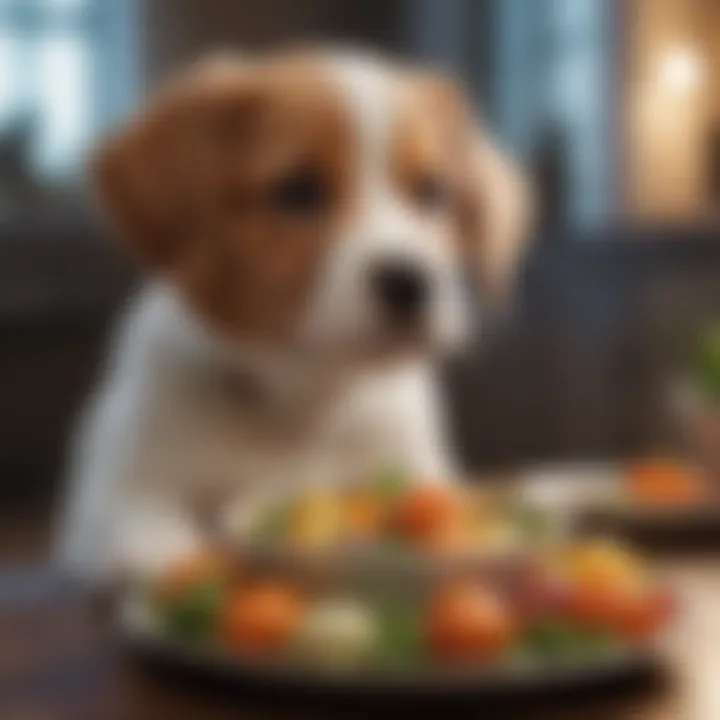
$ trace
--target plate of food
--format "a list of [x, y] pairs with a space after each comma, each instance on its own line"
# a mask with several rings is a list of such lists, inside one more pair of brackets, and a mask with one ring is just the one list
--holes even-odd
[[522, 478], [520, 495], [527, 502], [535, 502], [541, 506], [559, 508], [574, 518], [573, 527], [577, 530], [588, 529], [610, 529], [618, 531], [649, 533], [670, 540], [683, 536], [720, 535], [720, 503], [711, 477], [702, 464], [667, 454], [657, 454], [628, 461], [581, 467], [564, 466], [551, 470], [527, 472]]
[[[303, 688], [427, 692], [494, 692], [499, 689], [556, 687], [616, 678], [654, 663], [659, 643], [673, 616], [675, 600], [665, 584], [636, 553], [616, 542], [555, 536], [552, 541], [535, 541], [539, 527], [525, 528], [526, 516], [517, 528], [516, 506], [477, 500], [484, 512], [498, 515], [484, 520], [490, 527], [510, 525], [521, 540], [477, 543], [456, 537], [477, 532], [465, 512], [475, 509], [465, 493], [439, 485], [406, 487], [384, 488], [374, 509], [355, 507], [358, 488], [334, 491], [352, 510], [352, 541], [359, 525], [367, 552], [350, 554], [345, 546], [346, 534], [326, 507], [309, 521], [306, 495], [258, 503], [241, 523], [241, 551], [227, 545], [175, 563], [150, 581], [128, 589], [119, 612], [122, 630], [135, 647], [190, 668], [241, 681], [254, 680]], [[315, 554], [344, 559], [319, 573], [308, 560]], [[403, 551], [393, 556], [392, 574], [382, 560], [397, 542]], [[463, 512], [444, 505], [458, 491]], [[298, 555], [298, 527], [302, 528], [302, 553]], [[333, 533], [319, 529], [319, 523], [333, 524]], [[272, 513], [282, 505], [285, 509], [280, 521]], [[361, 489], [376, 499], [377, 487]], [[453, 541], [438, 540], [443, 533], [451, 533]], [[432, 570], [418, 573], [420, 565]], [[455, 531], [445, 524], [460, 524]]]

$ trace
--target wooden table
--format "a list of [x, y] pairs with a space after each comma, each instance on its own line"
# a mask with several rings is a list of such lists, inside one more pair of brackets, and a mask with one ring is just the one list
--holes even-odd
[[[114, 632], [106, 611], [90, 602], [87, 596], [58, 583], [46, 569], [0, 568], [0, 719], [5, 720], [209, 720], [229, 718], [301, 718], [381, 715], [395, 707], [395, 703], [291, 696], [252, 687], [232, 690], [199, 683], [194, 679], [158, 671], [127, 652]], [[666, 677], [623, 687], [566, 696], [504, 698], [491, 704], [463, 702], [463, 707], [421, 706], [423, 718], [431, 711], [440, 716], [494, 718], [613, 720], [716, 720], [720, 719], [720, 556], [693, 554], [660, 562], [679, 590], [686, 608], [668, 640]]]

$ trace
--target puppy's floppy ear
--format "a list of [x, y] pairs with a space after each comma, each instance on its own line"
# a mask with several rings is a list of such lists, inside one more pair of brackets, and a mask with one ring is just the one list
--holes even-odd
[[230, 58], [215, 58], [191, 69], [162, 91], [146, 109], [101, 143], [91, 160], [91, 175], [102, 206], [133, 252], [144, 262], [153, 267], [166, 267], [172, 264], [179, 250], [192, 232], [200, 200], [198, 190], [213, 161], [207, 145], [207, 123], [212, 111], [234, 100], [244, 65]]
[[104, 211], [135, 253], [152, 265], [162, 265], [170, 254], [171, 228], [164, 211], [166, 204], [161, 172], [153, 161], [145, 165], [142, 158], [149, 159], [147, 150], [153, 145], [147, 139], [143, 120], [137, 119], [133, 124], [105, 139], [95, 152], [91, 160], [90, 175]]
[[465, 92], [452, 80], [435, 72], [423, 74], [422, 80], [432, 102], [432, 107], [443, 114], [453, 134], [456, 165], [460, 171], [457, 204], [459, 230], [464, 252], [484, 295], [492, 304], [502, 306], [509, 297], [515, 276], [529, 237], [534, 213], [531, 189], [521, 169], [493, 143], [477, 125]]
[[471, 148], [468, 154], [468, 162], [464, 184], [461, 212], [461, 229], [466, 250], [475, 262], [482, 289], [493, 303], [504, 304], [510, 293], [530, 235], [534, 212], [532, 194], [529, 184], [518, 166], [476, 129], [470, 141]]

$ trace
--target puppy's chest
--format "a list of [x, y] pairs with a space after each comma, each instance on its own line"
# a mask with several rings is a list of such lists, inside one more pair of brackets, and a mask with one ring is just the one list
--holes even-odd
[[384, 399], [362, 387], [352, 386], [333, 393], [310, 398], [305, 402], [279, 409], [267, 406], [261, 399], [245, 397], [213, 387], [186, 388], [185, 397], [177, 403], [167, 433], [167, 452], [188, 483], [224, 488], [229, 485], [235, 488], [294, 485], [326, 479], [339, 480], [350, 479], [376, 466], [392, 454], [392, 432], [378, 432], [384, 416]]

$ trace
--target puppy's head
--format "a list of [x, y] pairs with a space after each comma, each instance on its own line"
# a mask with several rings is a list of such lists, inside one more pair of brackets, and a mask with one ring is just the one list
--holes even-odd
[[359, 357], [449, 349], [463, 339], [469, 323], [462, 275], [471, 267], [489, 297], [504, 294], [518, 256], [527, 218], [525, 191], [520, 178], [474, 126], [460, 94], [449, 82], [367, 57], [314, 54], [296, 54], [252, 61], [221, 57], [191, 70], [163, 91], [145, 111], [103, 144], [95, 161], [101, 199], [134, 252], [154, 272], [171, 279], [197, 314], [227, 337], [328, 355]]

